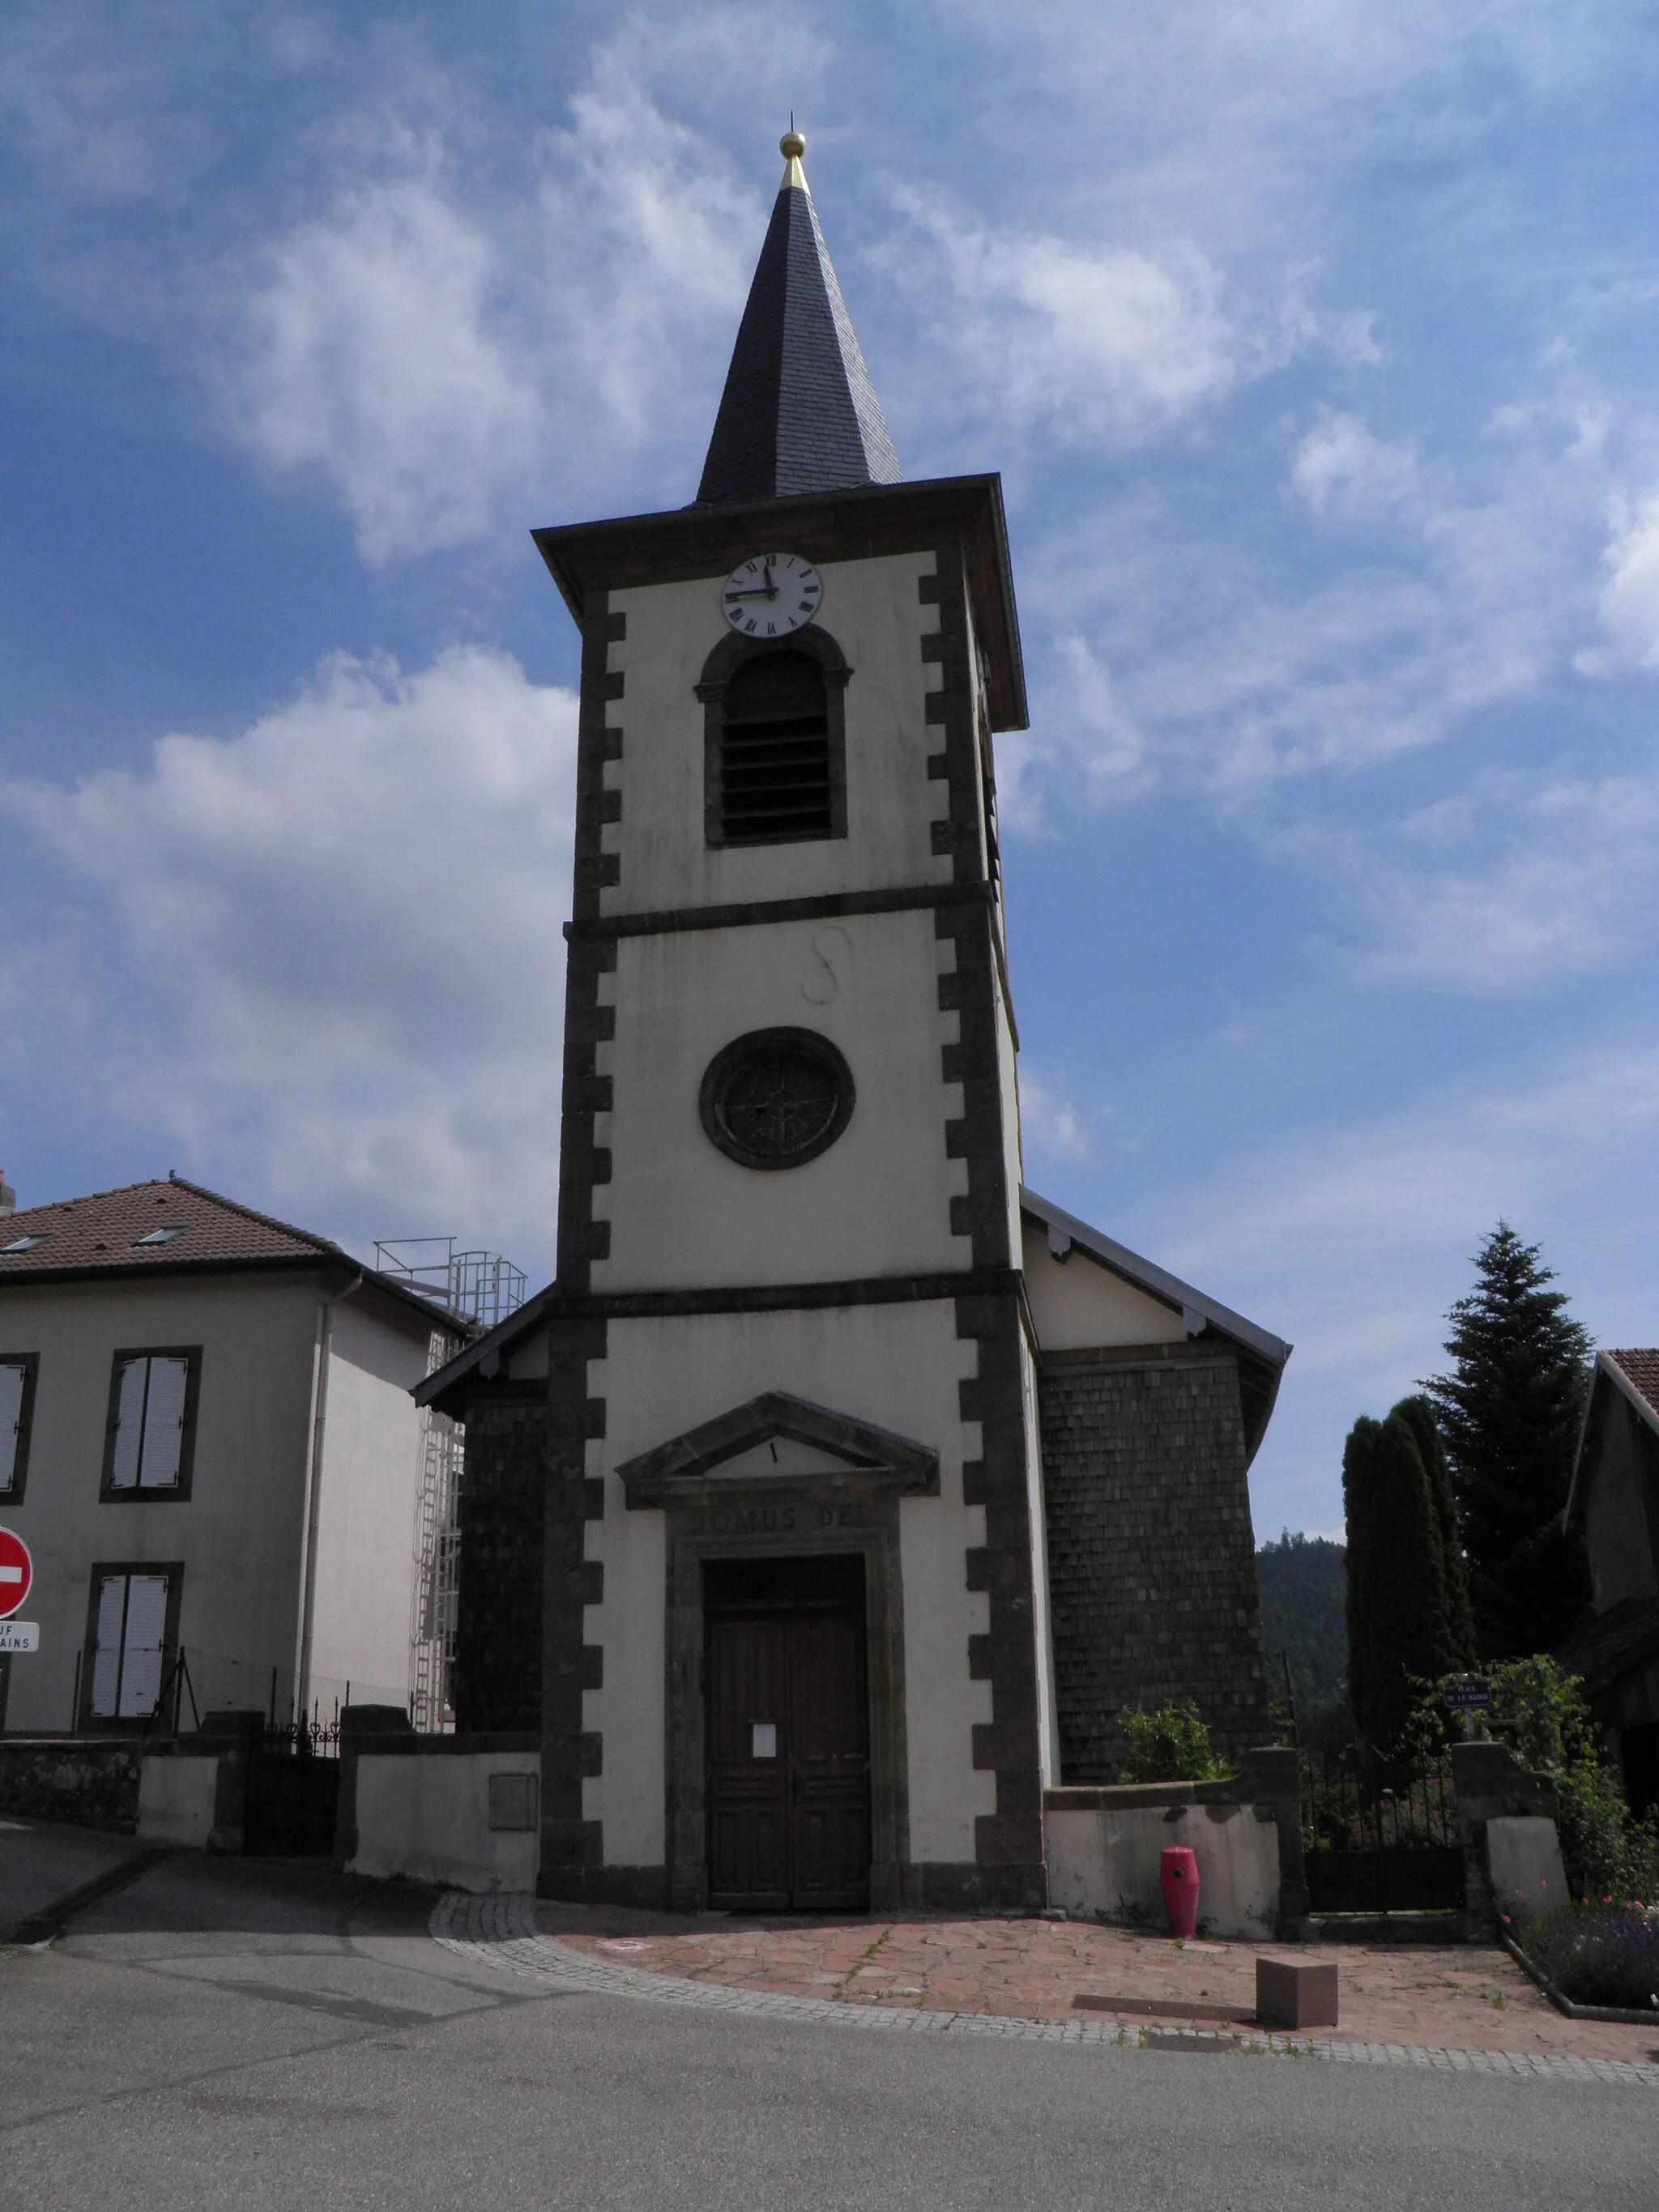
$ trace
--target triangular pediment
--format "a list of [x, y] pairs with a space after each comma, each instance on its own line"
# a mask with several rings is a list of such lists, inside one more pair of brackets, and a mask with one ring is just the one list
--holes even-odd
[[617, 1470], [630, 1506], [664, 1505], [683, 1498], [722, 1490], [807, 1489], [821, 1486], [866, 1492], [937, 1493], [939, 1455], [929, 1448], [872, 1424], [781, 1392], [769, 1392], [747, 1401], [619, 1465]]

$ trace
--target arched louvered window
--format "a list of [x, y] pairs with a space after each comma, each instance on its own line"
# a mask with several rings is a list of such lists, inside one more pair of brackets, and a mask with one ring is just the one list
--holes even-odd
[[829, 838], [836, 834], [830, 707], [823, 669], [816, 659], [801, 652], [785, 650], [763, 653], [740, 665], [726, 684], [720, 709], [716, 805], [720, 844], [754, 844]]

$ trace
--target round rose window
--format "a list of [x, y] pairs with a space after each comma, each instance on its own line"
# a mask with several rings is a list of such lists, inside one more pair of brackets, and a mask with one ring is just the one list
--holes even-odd
[[700, 1103], [704, 1128], [713, 1142], [732, 1159], [754, 1169], [778, 1169], [799, 1165], [819, 1155], [842, 1133], [853, 1109], [854, 1093], [851, 1073], [841, 1054], [824, 1037], [804, 1030], [777, 1029], [750, 1033], [725, 1048], [711, 1064], [703, 1079]]

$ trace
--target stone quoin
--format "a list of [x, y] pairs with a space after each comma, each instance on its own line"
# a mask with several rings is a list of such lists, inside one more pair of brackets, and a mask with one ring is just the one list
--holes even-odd
[[1193, 1696], [1233, 1751], [1261, 1740], [1267, 1716], [1246, 1480], [1290, 1347], [1024, 1188], [992, 737], [1026, 726], [1025, 679], [999, 477], [904, 482], [790, 133], [784, 175], [738, 333], [696, 501], [678, 511], [537, 530], [534, 540], [583, 638], [574, 884], [568, 942], [557, 1278], [416, 1391], [467, 1425], [456, 1695], [462, 1730], [538, 1730], [542, 1746], [541, 1889], [549, 1895], [658, 1905], [1033, 1907], [1046, 1902], [1043, 1790], [1113, 1778], [1121, 1705]]

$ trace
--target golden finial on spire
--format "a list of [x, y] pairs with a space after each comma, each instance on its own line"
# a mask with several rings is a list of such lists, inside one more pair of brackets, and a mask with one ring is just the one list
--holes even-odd
[[790, 129], [780, 140], [780, 151], [785, 158], [786, 167], [781, 188], [796, 187], [808, 189], [801, 161], [806, 143], [805, 135], [795, 129], [792, 114]]

